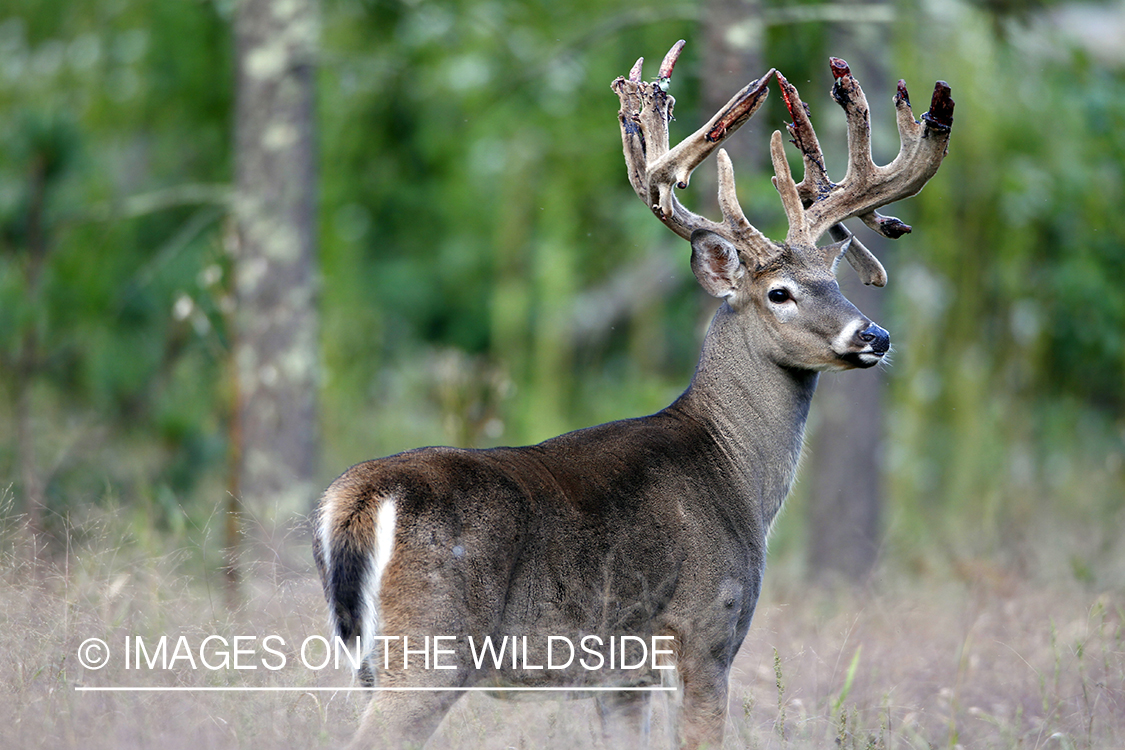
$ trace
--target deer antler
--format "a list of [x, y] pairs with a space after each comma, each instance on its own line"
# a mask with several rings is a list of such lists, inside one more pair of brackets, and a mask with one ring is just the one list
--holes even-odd
[[[875, 209], [897, 200], [916, 194], [936, 172], [945, 155], [953, 119], [954, 104], [945, 81], [936, 82], [930, 108], [919, 122], [914, 119], [905, 82], [900, 79], [894, 99], [901, 144], [898, 156], [887, 166], [877, 166], [871, 158], [869, 111], [864, 93], [843, 59], [829, 58], [835, 80], [831, 95], [845, 111], [848, 131], [849, 162], [846, 175], [840, 183], [833, 183], [827, 175], [823, 155], [809, 119], [807, 107], [800, 99], [796, 88], [778, 73], [782, 96], [794, 122], [786, 127], [804, 158], [804, 178], [791, 189], [778, 183], [792, 182], [779, 133], [775, 131], [771, 144], [777, 184], [790, 221], [787, 243], [813, 244], [829, 228], [836, 240], [846, 240], [852, 235], [839, 222], [856, 215], [881, 235], [894, 239], [912, 231], [910, 226], [894, 217], [880, 215]], [[876, 258], [852, 237], [846, 256], [866, 283], [883, 286], [887, 275]]]
[[869, 112], [865, 96], [843, 59], [830, 58], [834, 77], [833, 98], [844, 108], [848, 127], [849, 162], [846, 177], [837, 185], [828, 177], [821, 148], [796, 88], [773, 69], [741, 90], [700, 129], [671, 149], [668, 128], [675, 100], [666, 93], [672, 72], [685, 43], [680, 39], [664, 57], [656, 82], [641, 82], [642, 57], [626, 77], [619, 77], [611, 85], [621, 101], [619, 118], [629, 179], [637, 194], [672, 231], [688, 240], [696, 229], [713, 230], [763, 261], [783, 249], [751, 225], [737, 202], [732, 164], [724, 149], [718, 148], [719, 203], [724, 219], [721, 224], [691, 212], [677, 200], [673, 188], [686, 188], [692, 171], [759, 108], [768, 94], [767, 83], [775, 74], [793, 122], [786, 127], [804, 158], [804, 179], [796, 184], [791, 174], [779, 131], [770, 139], [774, 177], [789, 223], [785, 245], [812, 248], [826, 230], [845, 249], [846, 257], [866, 284], [885, 285], [887, 277], [881, 263], [840, 222], [856, 216], [885, 237], [896, 238], [912, 230], [899, 219], [879, 214], [875, 209], [918, 192], [937, 170], [945, 154], [952, 123], [953, 103], [947, 83], [937, 82], [929, 110], [918, 123], [913, 116], [905, 83], [899, 80], [895, 102], [901, 146], [898, 156], [888, 166], [876, 166], [871, 158]]
[[668, 128], [675, 101], [667, 92], [668, 82], [685, 42], [680, 39], [664, 57], [656, 82], [642, 82], [641, 77], [643, 58], [638, 59], [627, 78], [619, 77], [611, 84], [621, 101], [619, 116], [625, 157], [630, 181], [639, 197], [646, 202], [661, 221], [679, 236], [688, 240], [697, 229], [709, 229], [741, 245], [764, 248], [772, 243], [746, 220], [737, 198], [732, 165], [724, 149], [718, 149], [719, 203], [725, 221], [718, 223], [687, 210], [676, 198], [673, 188], [686, 188], [693, 170], [754, 114], [768, 96], [767, 81], [776, 73], [773, 69], [741, 90], [699, 130], [670, 149]]

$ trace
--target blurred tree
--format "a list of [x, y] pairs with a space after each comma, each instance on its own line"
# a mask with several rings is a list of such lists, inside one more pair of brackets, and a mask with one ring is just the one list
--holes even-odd
[[11, 167], [17, 176], [15, 210], [1, 228], [3, 248], [13, 254], [12, 262], [22, 287], [15, 324], [8, 332], [12, 343], [7, 351], [0, 352], [0, 361], [12, 375], [12, 381], [19, 476], [27, 525], [32, 534], [42, 533], [45, 496], [37, 445], [38, 440], [33, 390], [42, 374], [45, 353], [42, 341], [45, 323], [42, 295], [43, 276], [54, 241], [55, 217], [48, 215], [48, 205], [63, 176], [72, 167], [77, 155], [78, 135], [72, 122], [64, 116], [23, 112], [8, 148]]
[[[240, 497], [244, 511], [255, 520], [255, 536], [274, 555], [284, 548], [280, 536], [294, 514], [302, 514], [310, 507], [316, 491], [318, 357], [315, 284], [316, 190], [316, 152], [314, 147], [315, 63], [319, 48], [319, 9], [316, 0], [243, 0], [237, 4], [235, 27], [237, 81], [235, 115], [236, 177], [234, 263], [235, 280], [234, 359], [237, 372], [237, 401], [233, 439], [237, 445], [238, 487], [231, 497]], [[228, 551], [236, 540], [228, 534]]]
[[[874, 563], [878, 544], [882, 484], [878, 458], [881, 443], [882, 381], [878, 373], [822, 376], [814, 406], [804, 475], [807, 479], [805, 552], [810, 577], [819, 578], [834, 572], [861, 581]], [[708, 74], [706, 78], [711, 110], [720, 107], [739, 86], [774, 65], [799, 85], [814, 115], [823, 139], [841, 132], [843, 119], [827, 95], [831, 82], [827, 62], [830, 53], [857, 61], [868, 71], [879, 47], [876, 37], [892, 12], [871, 4], [818, 4], [788, 5], [726, 0], [712, 0], [707, 4]], [[739, 149], [735, 164], [751, 179], [772, 169], [759, 156], [765, 152], [764, 137], [789, 118], [778, 98], [730, 146]], [[845, 263], [839, 277], [850, 299], [873, 320], [880, 320], [880, 290], [865, 290]], [[829, 145], [827, 157], [832, 164], [846, 163], [846, 153], [833, 153]], [[777, 195], [769, 190], [772, 204], [756, 206], [777, 215]], [[869, 231], [860, 228], [861, 238], [870, 245], [878, 244]], [[868, 90], [881, 91], [885, 86], [868, 86]], [[769, 66], [756, 61], [767, 58]], [[842, 176], [842, 166], [833, 173]]]
[[[882, 483], [878, 457], [881, 442], [882, 394], [884, 387], [877, 372], [842, 377], [822, 376], [817, 395], [804, 473], [810, 488], [806, 494], [806, 555], [809, 577], [820, 579], [836, 572], [855, 582], [862, 580], [875, 562], [878, 541]], [[704, 36], [707, 41], [703, 75], [705, 112], [717, 111], [736, 90], [767, 69], [764, 58], [797, 81], [811, 79], [819, 83], [825, 78], [828, 54], [851, 57], [842, 44], [833, 49], [809, 47], [808, 38], [824, 39], [821, 33], [809, 34], [810, 22], [825, 27], [830, 19], [836, 39], [859, 22], [870, 20], [869, 8], [851, 23], [847, 11], [836, 14], [832, 5], [779, 6], [754, 0], [709, 0], [705, 6]], [[772, 170], [761, 154], [767, 153], [764, 138], [774, 126], [753, 122], [726, 146], [746, 183], [761, 178]], [[879, 320], [879, 295], [863, 288], [846, 265], [840, 269], [841, 283], [850, 299], [874, 320]], [[822, 118], [833, 114], [830, 100], [805, 86], [805, 99]], [[779, 49], [801, 47], [801, 59], [775, 54]], [[713, 184], [714, 166], [708, 166], [706, 184]], [[872, 247], [871, 233], [860, 229], [864, 241]]]
[[[885, 439], [883, 425], [886, 384], [884, 373], [880, 370], [822, 375], [815, 403], [815, 427], [808, 439], [808, 458], [804, 468], [808, 483], [806, 514], [806, 546], [807, 576], [814, 580], [828, 582], [836, 575], [855, 583], [863, 583], [876, 562], [880, 545], [884, 479], [881, 456]], [[880, 312], [884, 306], [880, 297], [886, 290], [863, 286], [847, 264], [840, 264], [839, 282], [846, 296], [869, 318], [888, 326]], [[869, 231], [861, 237], [869, 249], [885, 258], [886, 243], [871, 238]]]
[[[876, 564], [881, 541], [884, 488], [882, 453], [885, 440], [886, 379], [882, 368], [872, 372], [822, 376], [816, 404], [815, 429], [809, 440], [809, 488], [806, 520], [808, 577], [823, 581], [838, 573], [852, 582], [862, 583]], [[837, 23], [829, 31], [829, 48], [816, 61], [826, 71], [828, 53], [848, 60], [862, 84], [871, 107], [872, 130], [884, 137], [872, 146], [876, 163], [887, 164], [895, 157], [899, 143], [889, 125], [894, 120], [888, 92], [893, 83], [887, 72], [890, 50], [880, 42], [886, 27], [871, 17], [882, 7], [888, 11], [884, 21], [891, 22], [894, 12], [889, 4], [871, 3], [864, 23]], [[886, 290], [864, 286], [846, 263], [842, 263], [838, 274], [839, 282], [850, 300], [870, 319], [889, 327], [884, 316]], [[860, 239], [886, 264], [890, 264], [891, 242], [859, 225]], [[839, 133], [843, 119], [834, 102], [822, 95], [820, 99], [821, 123], [835, 118], [827, 133]], [[926, 81], [914, 81], [915, 88], [925, 91]], [[918, 244], [917, 239], [908, 237], [902, 242]], [[836, 7], [847, 10], [848, 3], [836, 3]], [[919, 97], [919, 105], [929, 104], [925, 97]], [[846, 155], [836, 154], [833, 159], [838, 162]]]

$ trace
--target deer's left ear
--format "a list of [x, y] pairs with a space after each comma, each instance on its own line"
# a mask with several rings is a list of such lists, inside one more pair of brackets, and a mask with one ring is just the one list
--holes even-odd
[[738, 252], [732, 243], [712, 231], [700, 229], [693, 232], [691, 236], [692, 255], [691, 266], [694, 273], [704, 290], [713, 296], [723, 298], [733, 295], [737, 290], [737, 282], [745, 273], [745, 269], [740, 260]]

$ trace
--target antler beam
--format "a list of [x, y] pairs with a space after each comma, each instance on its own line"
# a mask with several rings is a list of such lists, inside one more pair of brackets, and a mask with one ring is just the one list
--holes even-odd
[[630, 181], [637, 194], [671, 230], [687, 240], [696, 229], [709, 229], [734, 239], [745, 237], [766, 240], [746, 219], [736, 197], [733, 170], [725, 152], [719, 148], [719, 202], [725, 220], [720, 224], [689, 211], [676, 198], [673, 188], [685, 188], [694, 169], [755, 113], [768, 95], [767, 83], [776, 71], [771, 70], [742, 89], [701, 128], [673, 148], [669, 147], [668, 125], [671, 120], [675, 99], [666, 93], [672, 72], [685, 43], [680, 39], [664, 57], [656, 82], [641, 81], [642, 58], [633, 66], [628, 77], [618, 77], [611, 85], [622, 103], [619, 113], [624, 152]]

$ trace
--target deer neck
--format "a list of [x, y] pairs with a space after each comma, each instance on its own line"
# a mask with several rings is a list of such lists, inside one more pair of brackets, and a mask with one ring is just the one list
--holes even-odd
[[789, 491], [797, 468], [809, 407], [819, 377], [816, 372], [782, 367], [765, 356], [763, 347], [755, 338], [759, 329], [748, 329], [736, 319], [737, 315], [725, 302], [714, 317], [704, 341], [700, 360], [690, 386], [677, 404], [706, 424], [729, 461], [731, 474], [744, 480], [740, 495], [760, 508], [764, 527], [769, 528]]

